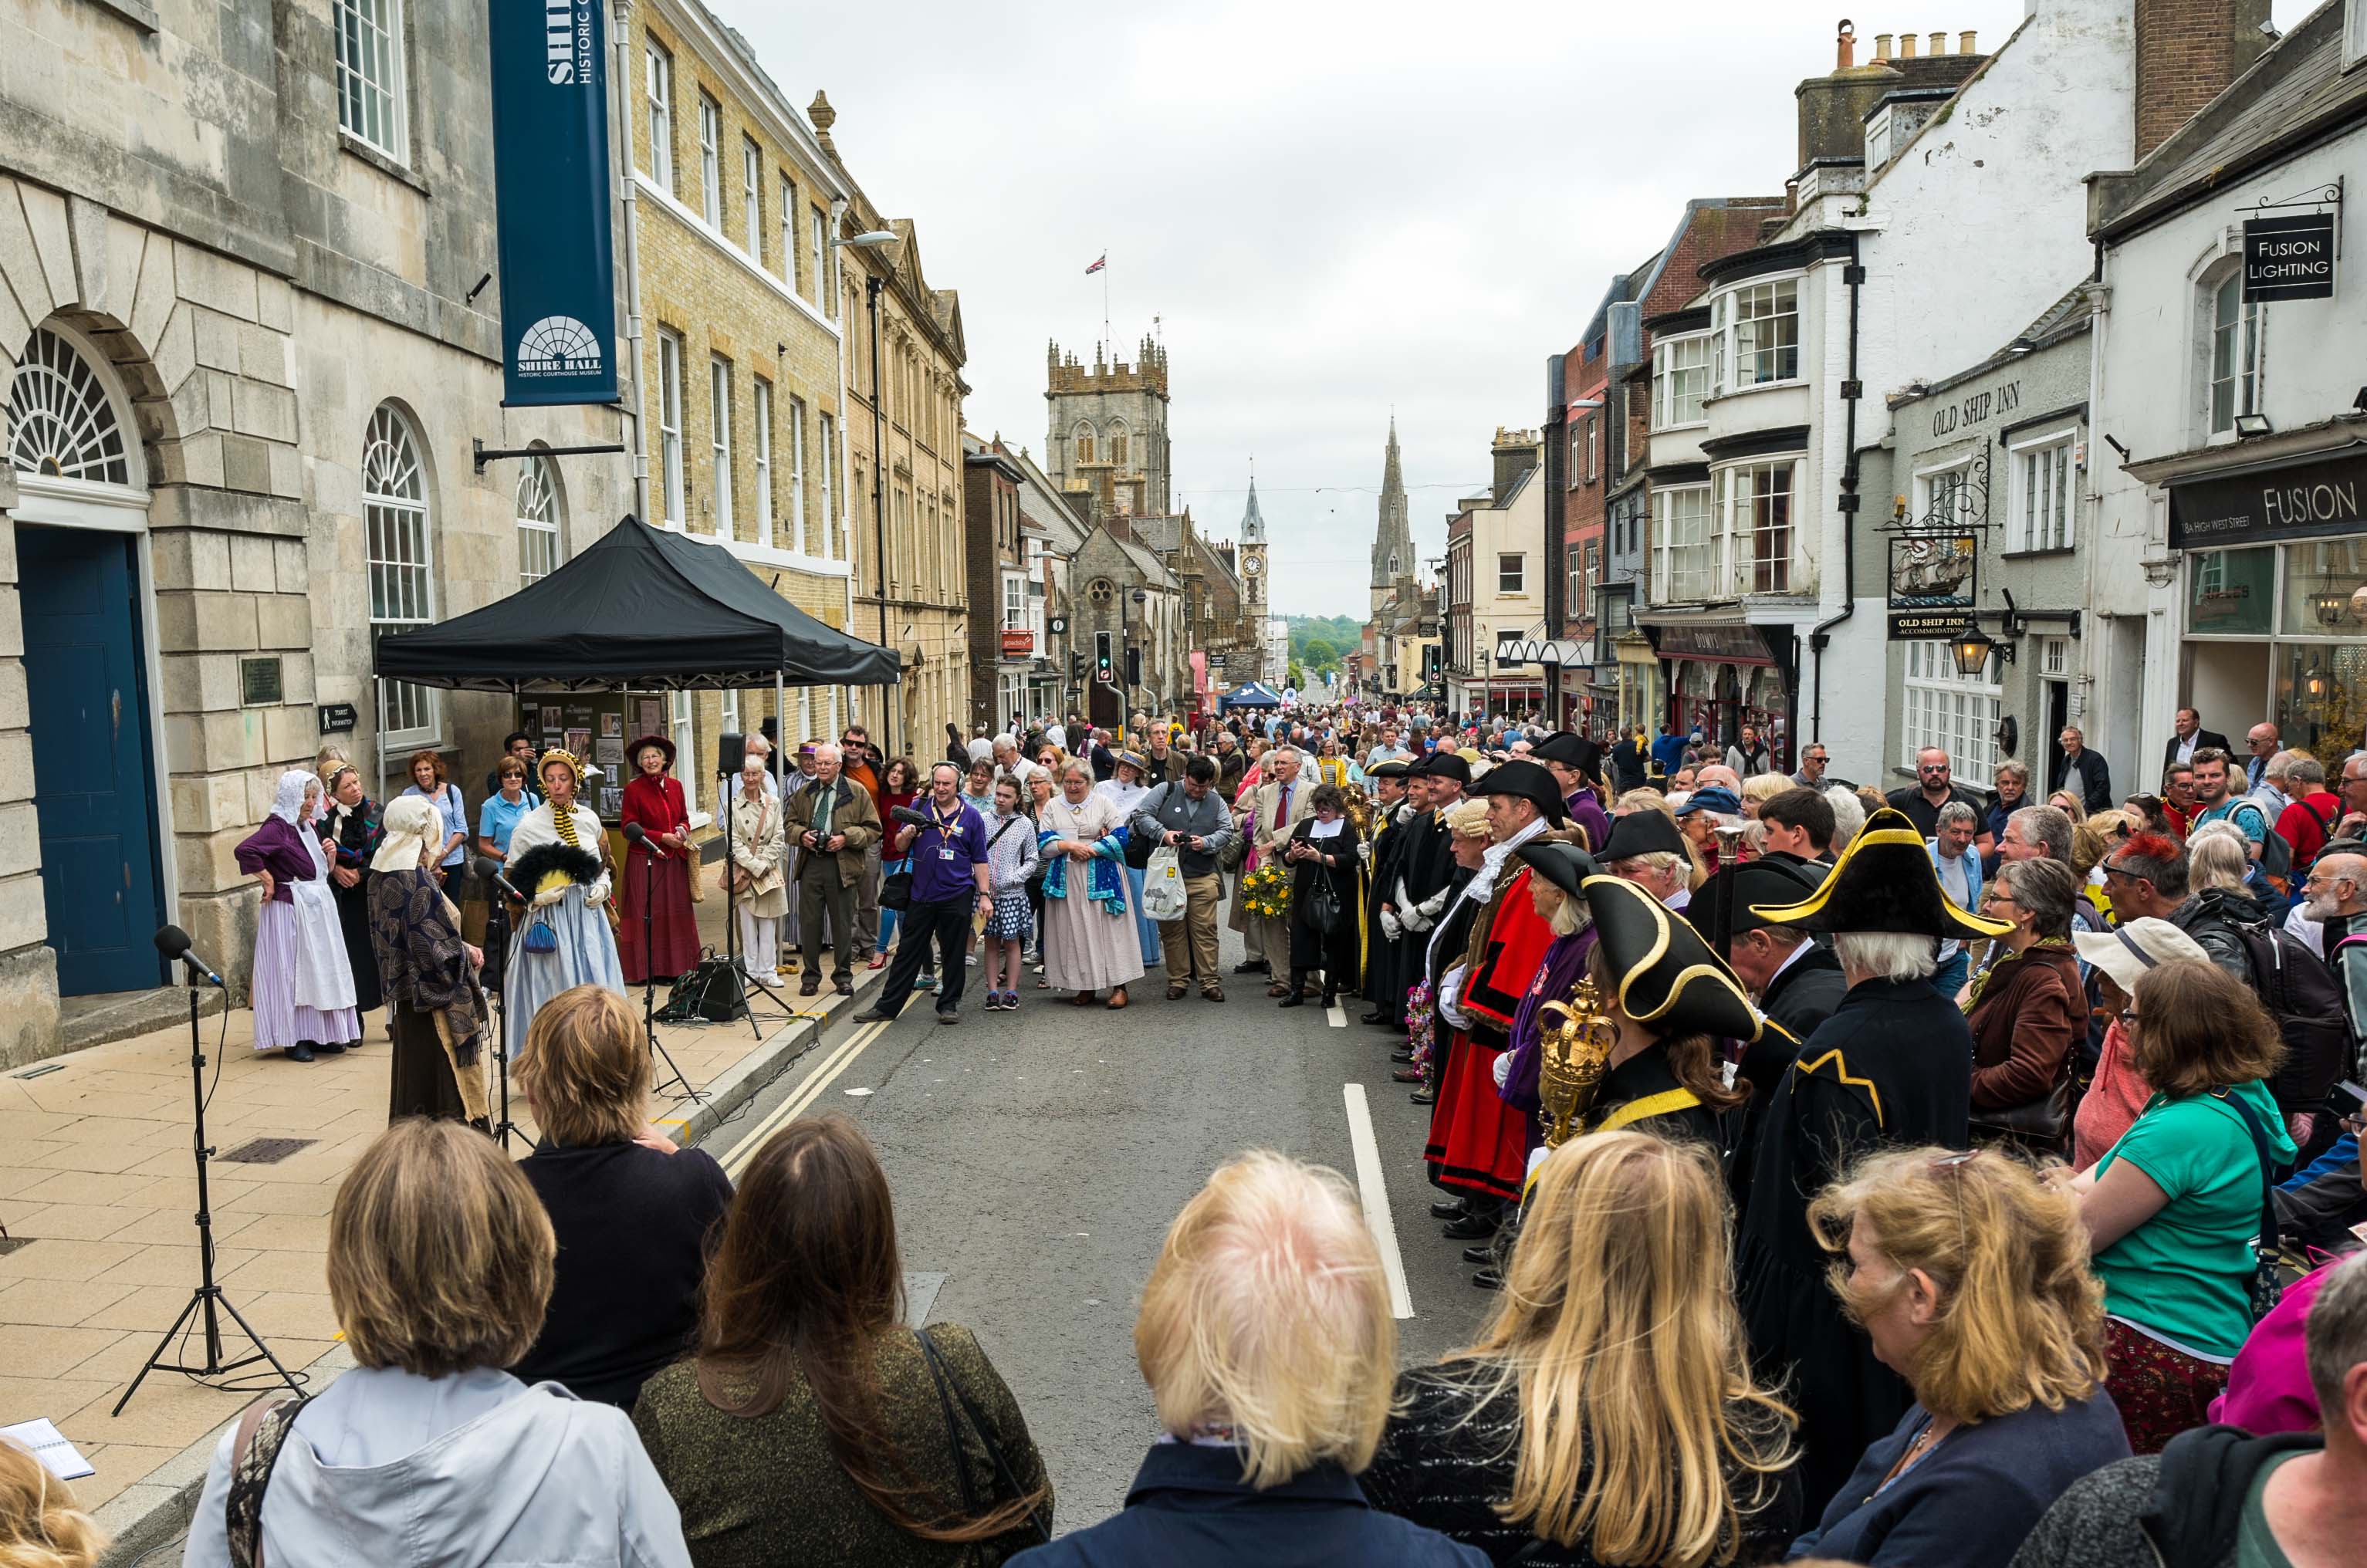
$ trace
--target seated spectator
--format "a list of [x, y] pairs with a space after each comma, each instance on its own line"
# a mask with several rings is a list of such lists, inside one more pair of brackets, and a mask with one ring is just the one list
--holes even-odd
[[743, 1175], [709, 1275], [697, 1356], [649, 1379], [633, 1416], [651, 1460], [681, 1509], [694, 1560], [702, 1568], [966, 1564], [977, 1548], [1008, 1552], [1046, 1538], [1052, 1491], [1017, 1403], [969, 1329], [942, 1323], [920, 1333], [903, 1326], [903, 1279], [889, 1189], [874, 1151], [851, 1120], [828, 1116], [792, 1122], [764, 1143]]
[[[246, 1446], [239, 1442], [243, 1421], [222, 1434], [189, 1527], [183, 1568], [224, 1568], [233, 1561], [232, 1529], [242, 1534], [237, 1562], [379, 1568], [559, 1563], [640, 1568], [689, 1564], [676, 1509], [622, 1413], [548, 1383], [529, 1388], [506, 1371], [533, 1342], [551, 1291], [556, 1246], [550, 1224], [528, 1180], [484, 1134], [447, 1119], [396, 1121], [362, 1155], [339, 1185], [331, 1214], [326, 1274], [333, 1310], [358, 1369], [341, 1374], [287, 1420], [288, 1403], [264, 1416]], [[241, 1518], [231, 1518], [232, 1455], [243, 1448], [241, 1471], [264, 1470], [259, 1499], [243, 1484]]]
[[1493, 1562], [1761, 1563], [1778, 1552], [1797, 1528], [1800, 1502], [1787, 1409], [1754, 1382], [1731, 1290], [1727, 1200], [1715, 1158], [1707, 1148], [1624, 1129], [1572, 1139], [1539, 1167], [1504, 1292], [1477, 1344], [1398, 1379], [1396, 1409], [1363, 1484], [1376, 1506], [1485, 1551]]
[[2089, 1170], [2128, 1132], [2154, 1092], [2132, 1063], [2134, 1047], [2124, 1018], [2133, 1008], [2132, 995], [2139, 978], [2151, 968], [2180, 960], [2208, 962], [2207, 954], [2192, 939], [2165, 919], [2147, 918], [2130, 920], [2108, 931], [2074, 933], [2073, 942], [2081, 958], [2094, 967], [2099, 1010], [2110, 1021], [2093, 1077], [2075, 1112], [2072, 1162], [2075, 1170]]
[[519, 1165], [550, 1217], [559, 1246], [549, 1306], [533, 1348], [511, 1371], [523, 1382], [560, 1382], [580, 1398], [631, 1409], [645, 1379], [691, 1348], [707, 1260], [732, 1197], [730, 1183], [713, 1156], [701, 1150], [677, 1150], [648, 1121], [653, 1066], [640, 1022], [622, 998], [603, 987], [585, 985], [561, 993], [537, 1011], [516, 1074], [543, 1140]]
[[2046, 1514], [2012, 1560], [2012, 1568], [2246, 1568], [2254, 1564], [2312, 1568], [2357, 1563], [2367, 1531], [2367, 1262], [2354, 1258], [2330, 1269], [2306, 1317], [2305, 1363], [2312, 1392], [2324, 1414], [2324, 1431], [2255, 1437], [2229, 1425], [2185, 1432], [2157, 1457], [2134, 1458], [2107, 1467], [2075, 1484]]
[[1809, 1212], [1819, 1243], [1836, 1258], [1831, 1285], [1871, 1338], [1875, 1356], [1909, 1382], [1917, 1400], [1891, 1434], [1873, 1443], [1817, 1527], [1794, 1543], [1791, 1555], [1927, 1568], [1988, 1568], [2002, 1562], [2069, 1485], [2130, 1451], [2113, 1400], [2105, 1390], [2103, 1316], [2075, 1204], [1999, 1151], [1958, 1153], [1934, 1147], [1876, 1153], [1818, 1196]]
[[2094, 1270], [2105, 1287], [2110, 1382], [2135, 1453], [2158, 1453], [2173, 1435], [2202, 1424], [2253, 1323], [2248, 1299], [2266, 1181], [2260, 1145], [2271, 1165], [2292, 1162], [2296, 1153], [2265, 1082], [2284, 1050], [2275, 1023], [2246, 985], [2212, 964], [2164, 963], [2137, 977], [2132, 1007], [2119, 1016], [2134, 1045], [2128, 1063], [2155, 1090], [2136, 1122], [2089, 1172], [2058, 1174], [2077, 1196], [2091, 1239]]
[[1135, 1331], [1136, 1355], [1165, 1433], [1138, 1470], [1123, 1512], [1013, 1559], [1012, 1568], [1247, 1567], [1252, 1564], [1389, 1564], [1396, 1568], [1485, 1568], [1487, 1553], [1370, 1507], [1355, 1478], [1372, 1462], [1390, 1408], [1397, 1337], [1380, 1258], [1353, 1192], [1336, 1174], [1268, 1152], [1251, 1152], [1219, 1168], [1171, 1225], [1146, 1288]]
[[8, 1438], [0, 1437], [0, 1568], [95, 1568], [108, 1541], [89, 1516], [80, 1510], [71, 1487], [52, 1475], [29, 1450]]

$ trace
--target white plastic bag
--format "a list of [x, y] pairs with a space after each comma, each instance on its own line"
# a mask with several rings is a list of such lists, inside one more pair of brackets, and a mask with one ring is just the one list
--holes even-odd
[[1144, 915], [1153, 921], [1171, 921], [1183, 919], [1186, 911], [1187, 897], [1178, 851], [1172, 846], [1162, 845], [1152, 851], [1144, 871]]

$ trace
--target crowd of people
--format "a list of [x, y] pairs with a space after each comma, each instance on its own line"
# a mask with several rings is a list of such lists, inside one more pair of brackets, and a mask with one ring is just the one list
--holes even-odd
[[[435, 1523], [435, 1549], [388, 1546], [387, 1560], [1098, 1563], [1258, 1562], [1989, 1564], [2350, 1562], [2367, 1529], [2367, 1200], [2357, 1155], [2367, 1004], [2367, 750], [2329, 766], [2255, 726], [2245, 760], [2181, 711], [2158, 791], [2113, 799], [2108, 765], [2067, 730], [2044, 800], [2018, 762], [1972, 789], [1932, 750], [1889, 793], [1834, 779], [1821, 745], [1781, 773], [1759, 734], [1595, 737], [1417, 709], [1343, 706], [960, 737], [928, 768], [844, 740], [750, 766], [724, 860], [752, 934], [796, 921], [806, 990], [863, 959], [889, 970], [865, 1018], [894, 1019], [920, 990], [950, 1024], [980, 963], [988, 1011], [1017, 1008], [1033, 980], [1070, 1005], [1123, 1008], [1163, 967], [1170, 1006], [1259, 976], [1274, 1006], [1355, 1001], [1428, 1120], [1433, 1213], [1493, 1302], [1473, 1341], [1438, 1365], [1399, 1369], [1381, 1265], [1352, 1190], [1330, 1174], [1271, 1154], [1229, 1162], [1173, 1222], [1143, 1295], [1135, 1348], [1162, 1431], [1116, 1517], [1049, 1540], [1053, 1482], [983, 1344], [954, 1325], [906, 1329], [887, 1179], [852, 1123], [794, 1122], [759, 1150], [735, 1194], [712, 1160], [648, 1125], [648, 1047], [624, 1003], [624, 926], [684, 929], [635, 897], [688, 899], [696, 862], [660, 746], [632, 750], [645, 799], [632, 853], [681, 864], [677, 879], [629, 865], [621, 923], [606, 915], [612, 873], [563, 752], [497, 776], [511, 930], [504, 979], [522, 1080], [545, 1145], [515, 1168], [465, 1128], [400, 1120], [347, 1179], [333, 1217], [332, 1297], [363, 1371], [223, 1438], [187, 1561], [307, 1560]], [[458, 1080], [489, 1035], [439, 769], [379, 811], [340, 773], [289, 774], [250, 855], [289, 970], [270, 1038], [322, 1050], [353, 1038], [364, 954], [397, 1035], [397, 1113], [481, 1121]], [[532, 1453], [533, 1491], [487, 1503], [507, 1454]], [[1219, 905], [1248, 955], [1219, 966]]]

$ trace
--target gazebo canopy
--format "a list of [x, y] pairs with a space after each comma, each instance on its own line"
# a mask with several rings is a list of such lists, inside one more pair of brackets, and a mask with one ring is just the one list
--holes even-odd
[[871, 686], [897, 682], [900, 662], [895, 651], [833, 629], [774, 593], [747, 566], [720, 547], [647, 525], [628, 513], [606, 536], [549, 575], [496, 603], [448, 621], [380, 637], [375, 663], [378, 675], [426, 686], [501, 693], [553, 693], [617, 688], [638, 690], [742, 689], [774, 684]]
[[1244, 707], [1274, 708], [1281, 705], [1282, 699], [1271, 689], [1259, 682], [1249, 682], [1224, 694], [1219, 701], [1224, 708]]

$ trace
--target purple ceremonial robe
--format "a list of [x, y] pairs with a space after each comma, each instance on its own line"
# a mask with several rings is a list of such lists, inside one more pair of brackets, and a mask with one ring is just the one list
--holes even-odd
[[1609, 815], [1591, 790], [1582, 789], [1566, 801], [1566, 809], [1569, 818], [1583, 828], [1588, 837], [1588, 848], [1599, 855], [1611, 832], [1611, 820]]
[[1548, 948], [1543, 964], [1514, 1014], [1506, 1077], [1498, 1092], [1505, 1103], [1528, 1113], [1528, 1145], [1533, 1149], [1542, 1141], [1540, 1084], [1542, 1045], [1539, 1010], [1546, 1002], [1567, 1002], [1586, 970], [1587, 961], [1598, 940], [1592, 924], [1573, 935], [1557, 937]]
[[234, 852], [239, 870], [249, 874], [267, 870], [274, 879], [272, 902], [292, 902], [289, 882], [312, 879], [317, 874], [317, 863], [302, 831], [281, 817], [272, 816], [237, 847]]

